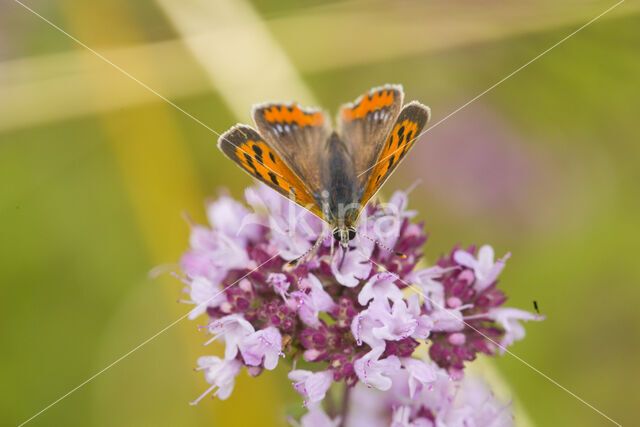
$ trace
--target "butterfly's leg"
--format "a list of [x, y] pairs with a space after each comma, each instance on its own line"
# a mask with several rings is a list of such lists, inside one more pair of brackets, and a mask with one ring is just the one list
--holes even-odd
[[341, 259], [338, 266], [338, 270], [341, 270], [346, 257], [347, 249], [347, 247], [341, 245], [342, 253]]
[[330, 255], [330, 259], [333, 260], [334, 252], [334, 247], [335, 239], [332, 238], [331, 240]]
[[315, 252], [322, 242], [326, 237], [327, 232], [324, 229], [320, 234], [313, 246], [300, 256], [297, 258], [291, 261], [287, 264], [290, 268], [296, 265], [305, 258], [309, 255]]

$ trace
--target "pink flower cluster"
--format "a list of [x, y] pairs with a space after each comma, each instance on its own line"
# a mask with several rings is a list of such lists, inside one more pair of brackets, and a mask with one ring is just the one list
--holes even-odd
[[[286, 361], [293, 367], [288, 376], [310, 410], [301, 420], [303, 426], [330, 425], [344, 421], [349, 425], [359, 425], [353, 410], [365, 418], [363, 407], [346, 406], [339, 414], [326, 414], [320, 406], [333, 383], [344, 383], [346, 397], [352, 390], [352, 403], [376, 390], [382, 403], [367, 411], [373, 419], [395, 425], [435, 425], [440, 420], [462, 420], [449, 425], [485, 425], [511, 419], [508, 409], [492, 401], [484, 412], [472, 410], [481, 392], [463, 376], [464, 363], [475, 359], [477, 352], [494, 355], [525, 335], [520, 320], [541, 320], [540, 316], [502, 306], [506, 299], [495, 282], [509, 255], [495, 261], [492, 247], [456, 249], [433, 266], [420, 269], [421, 249], [427, 238], [421, 223], [412, 222], [415, 212], [407, 210], [407, 194], [397, 191], [386, 205], [372, 204], [364, 211], [355, 237], [345, 254], [333, 241], [329, 232], [320, 247], [292, 267], [288, 263], [309, 250], [324, 230], [321, 220], [262, 185], [246, 189], [245, 199], [250, 208], [224, 195], [206, 208], [210, 226], [192, 225], [189, 249], [180, 262], [193, 308], [189, 316], [193, 319], [206, 313], [209, 321], [203, 327], [210, 336], [206, 344], [220, 338], [225, 342], [225, 357], [203, 356], [197, 362], [211, 387], [193, 403], [212, 393], [222, 400], [229, 396], [243, 365], [253, 377]], [[429, 357], [416, 357], [418, 346], [428, 344]], [[405, 254], [398, 257], [384, 247]], [[297, 369], [302, 359], [308, 369]]]
[[462, 380], [452, 381], [446, 371], [435, 366], [431, 366], [433, 375], [423, 391], [413, 391], [407, 372], [400, 370], [392, 375], [393, 387], [389, 390], [384, 392], [367, 387], [360, 383], [352, 390], [350, 399], [351, 405], [345, 413], [332, 418], [323, 410], [319, 404], [311, 405], [308, 412], [301, 418], [301, 424], [306, 427], [320, 427], [344, 425], [351, 427], [420, 427], [443, 426], [455, 427], [482, 426], [510, 426], [514, 424], [509, 404], [499, 402], [481, 379], [475, 376], [465, 376]]

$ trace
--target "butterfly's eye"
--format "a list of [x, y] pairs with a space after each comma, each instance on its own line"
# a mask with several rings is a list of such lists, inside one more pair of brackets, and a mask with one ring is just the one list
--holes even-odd
[[340, 234], [340, 229], [336, 228], [333, 232], [333, 237], [336, 241], [340, 241], [341, 233]]
[[348, 231], [348, 238], [350, 241], [354, 239], [356, 235], [356, 231], [355, 228], [349, 228]]

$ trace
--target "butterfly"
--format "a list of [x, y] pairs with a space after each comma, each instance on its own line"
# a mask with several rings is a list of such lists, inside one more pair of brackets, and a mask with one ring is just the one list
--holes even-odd
[[303, 107], [293, 103], [266, 103], [253, 105], [252, 116], [257, 129], [243, 124], [236, 125], [220, 136], [217, 146], [226, 156], [255, 178], [314, 214], [329, 224], [334, 238], [346, 250], [350, 241], [355, 238], [358, 219], [366, 204], [374, 196], [414, 145], [430, 117], [430, 108], [414, 100], [403, 106], [404, 93], [401, 85], [385, 85], [371, 90], [354, 101], [342, 106], [337, 117], [337, 131], [333, 130], [325, 113], [320, 109]]

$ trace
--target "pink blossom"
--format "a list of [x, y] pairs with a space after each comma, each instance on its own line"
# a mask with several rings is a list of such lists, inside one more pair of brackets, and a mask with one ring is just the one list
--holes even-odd
[[401, 369], [401, 363], [397, 356], [390, 356], [384, 359], [379, 359], [382, 353], [381, 349], [374, 349], [355, 362], [354, 367], [356, 373], [359, 379], [369, 387], [374, 387], [380, 390], [389, 390], [392, 384], [392, 380], [390, 376]]
[[[412, 218], [417, 215], [417, 211], [413, 210], [408, 210], [408, 192], [398, 190], [393, 193], [388, 202], [385, 210], [389, 213], [397, 216], [403, 218]], [[393, 207], [393, 209], [389, 208]]]
[[227, 399], [230, 395], [234, 387], [235, 382], [235, 378], [241, 369], [242, 365], [238, 360], [224, 360], [214, 356], [202, 356], [197, 360], [198, 366], [197, 370], [204, 370], [205, 380], [212, 386], [190, 404], [195, 405], [204, 397], [217, 388], [218, 390], [213, 394], [221, 400]]
[[290, 287], [290, 284], [285, 274], [279, 273], [270, 273], [267, 279], [267, 283], [271, 284], [273, 286], [273, 290], [282, 297], [283, 301], [287, 299], [286, 295]]
[[[198, 273], [204, 273], [214, 269], [219, 269], [225, 271], [244, 268], [249, 264], [249, 258], [242, 243], [217, 230], [210, 230], [200, 226], [194, 226], [191, 231], [190, 240], [192, 249], [189, 253], [191, 258], [197, 258], [187, 263], [198, 269]], [[190, 276], [198, 275], [186, 269], [186, 273]]]
[[269, 327], [258, 331], [248, 336], [244, 339], [239, 347], [243, 358], [246, 364], [252, 366], [257, 366], [261, 365], [264, 358], [264, 368], [268, 370], [273, 370], [277, 366], [278, 360], [282, 352], [282, 338], [280, 333], [276, 327]]
[[327, 312], [334, 308], [335, 304], [332, 298], [324, 289], [320, 281], [314, 275], [310, 274], [305, 278], [301, 280], [301, 286], [308, 291], [296, 291], [291, 294], [297, 302], [298, 313], [302, 321], [308, 326], [317, 327], [319, 324], [318, 316], [320, 312]]
[[443, 307], [445, 303], [444, 300], [444, 288], [441, 282], [436, 279], [440, 278], [447, 270], [436, 265], [435, 266], [416, 271], [410, 274], [408, 278], [408, 281], [418, 286], [422, 292], [425, 304], [429, 309], [433, 309], [433, 306], [438, 307]]
[[437, 308], [432, 312], [430, 316], [433, 321], [433, 331], [445, 332], [458, 331], [465, 328], [465, 322], [461, 311], [469, 307], [461, 306], [456, 308], [442, 309]]
[[346, 287], [354, 287], [358, 285], [361, 279], [367, 278], [372, 268], [371, 264], [359, 251], [355, 250], [345, 253], [341, 268], [339, 268], [342, 255], [342, 248], [339, 248], [339, 253], [334, 258], [331, 264], [331, 270], [337, 282]]
[[416, 329], [418, 323], [416, 318], [408, 309], [404, 300], [398, 299], [393, 302], [393, 307], [391, 308], [388, 301], [384, 300], [375, 300], [366, 311], [378, 322], [380, 326], [374, 327], [372, 332], [378, 339], [394, 341], [412, 336]]
[[424, 385], [411, 392], [410, 387], [397, 387], [396, 384], [403, 382], [407, 375], [406, 369], [401, 369], [392, 374], [394, 387], [384, 392], [358, 384], [353, 390], [351, 398], [354, 403], [347, 414], [345, 427], [376, 426], [388, 425], [383, 420], [391, 420], [392, 426], [444, 426], [463, 427], [467, 426], [484, 427], [504, 427], [513, 425], [509, 404], [498, 401], [483, 381], [471, 375], [467, 375], [461, 380], [452, 380], [446, 371], [431, 364], [431, 373]]
[[278, 248], [281, 257], [288, 261], [295, 259], [310, 248], [317, 237], [323, 230], [324, 224], [319, 218], [265, 186], [249, 187], [245, 192], [245, 197], [248, 203], [257, 210], [266, 210], [269, 214], [267, 218], [257, 215], [247, 216], [254, 222], [266, 225], [271, 233], [271, 240]]
[[494, 251], [492, 247], [488, 245], [484, 245], [479, 249], [477, 259], [466, 251], [460, 250], [456, 251], [453, 258], [460, 264], [473, 270], [475, 275], [475, 288], [480, 291], [483, 290], [493, 283], [504, 267], [506, 260], [511, 256], [508, 252], [503, 258], [499, 259], [494, 263]]
[[222, 292], [222, 288], [220, 284], [216, 282], [216, 283], [202, 276], [195, 277], [189, 284], [191, 301], [197, 306], [189, 313], [189, 319], [194, 319], [202, 314], [206, 312], [207, 307], [216, 307], [223, 303], [226, 299]]
[[500, 353], [504, 354], [507, 346], [511, 345], [516, 341], [521, 340], [525, 335], [525, 331], [523, 325], [519, 322], [533, 320], [539, 321], [544, 319], [544, 316], [537, 315], [521, 310], [513, 308], [492, 308], [488, 313], [489, 318], [499, 323], [504, 328], [505, 333], [500, 343]]
[[237, 240], [243, 245], [250, 241], [256, 241], [261, 237], [262, 228], [255, 224], [243, 224], [243, 219], [249, 215], [250, 211], [242, 204], [234, 200], [228, 196], [222, 196], [217, 200], [209, 204], [207, 208], [207, 217], [210, 224], [216, 229], [228, 236]]
[[374, 331], [382, 325], [379, 317], [383, 317], [387, 308], [382, 302], [376, 304], [372, 303], [367, 309], [359, 313], [353, 318], [350, 329], [358, 345], [362, 345], [363, 342], [375, 349], [378, 348], [385, 348], [385, 341], [377, 335]]
[[426, 383], [434, 382], [437, 377], [435, 368], [421, 360], [413, 358], [403, 358], [401, 361], [403, 366], [408, 374], [409, 397], [412, 399], [415, 397], [416, 393], [421, 391], [423, 387]]
[[306, 414], [301, 417], [301, 427], [336, 427], [340, 426], [340, 416], [333, 419], [328, 416], [323, 410], [319, 404], [313, 404], [315, 405], [310, 405], [309, 410]]
[[[192, 318], [206, 313], [210, 319], [206, 329], [212, 335], [205, 344], [222, 337], [225, 343], [224, 360], [214, 356], [201, 360], [201, 368], [211, 386], [204, 395], [214, 392], [220, 398], [226, 398], [242, 365], [252, 377], [277, 367], [280, 356], [309, 364], [290, 373], [294, 386], [311, 405], [310, 412], [301, 419], [304, 425], [327, 425], [341, 421], [335, 413], [325, 414], [319, 405], [335, 382], [338, 389], [360, 390], [363, 386], [386, 391], [385, 398], [375, 407], [366, 409], [375, 415], [344, 419], [348, 425], [375, 425], [381, 420], [414, 425], [441, 420], [476, 422], [485, 420], [469, 414], [469, 410], [484, 413], [477, 406], [465, 404], [459, 407], [452, 383], [459, 384], [466, 363], [473, 361], [478, 353], [497, 355], [495, 342], [509, 344], [525, 335], [520, 320], [541, 319], [527, 313], [503, 308], [506, 297], [497, 287], [496, 279], [506, 260], [493, 261], [493, 251], [486, 245], [476, 254], [474, 246], [462, 251], [456, 248], [433, 266], [417, 270], [426, 236], [420, 223], [411, 222], [416, 212], [408, 211], [406, 193], [396, 192], [387, 207], [373, 201], [364, 209], [356, 235], [346, 250], [334, 242], [317, 217], [261, 184], [244, 192], [249, 208], [225, 195], [207, 207], [210, 226], [192, 225], [189, 247], [181, 261], [190, 302], [197, 305], [189, 314]], [[416, 348], [429, 338], [429, 360], [415, 360]], [[316, 242], [322, 236], [319, 246], [291, 267], [287, 262], [300, 256]], [[494, 419], [495, 412], [487, 412], [489, 419]]]
[[396, 274], [390, 273], [378, 273], [368, 280], [361, 290], [358, 296], [358, 302], [364, 306], [372, 299], [384, 299], [397, 300], [403, 298], [403, 292], [395, 285], [395, 281], [399, 278]]
[[209, 324], [208, 329], [215, 336], [204, 344], [207, 344], [221, 336], [224, 338], [226, 344], [225, 351], [225, 359], [230, 360], [235, 358], [238, 352], [239, 347], [243, 344], [248, 336], [254, 333], [254, 328], [248, 321], [238, 314], [231, 314], [215, 321]]
[[288, 378], [294, 382], [293, 386], [296, 391], [302, 395], [304, 399], [311, 403], [322, 401], [333, 381], [333, 373], [327, 369], [327, 371], [313, 372], [306, 370], [293, 370], [288, 374]]
[[393, 411], [392, 419], [391, 423], [391, 427], [430, 427], [434, 424], [428, 419], [423, 417], [416, 417], [411, 419], [412, 411], [410, 406], [397, 406]]
[[411, 294], [406, 300], [408, 311], [413, 315], [416, 320], [416, 327], [412, 336], [417, 339], [426, 339], [429, 335], [434, 326], [434, 322], [431, 316], [422, 313], [420, 302], [419, 294]]

